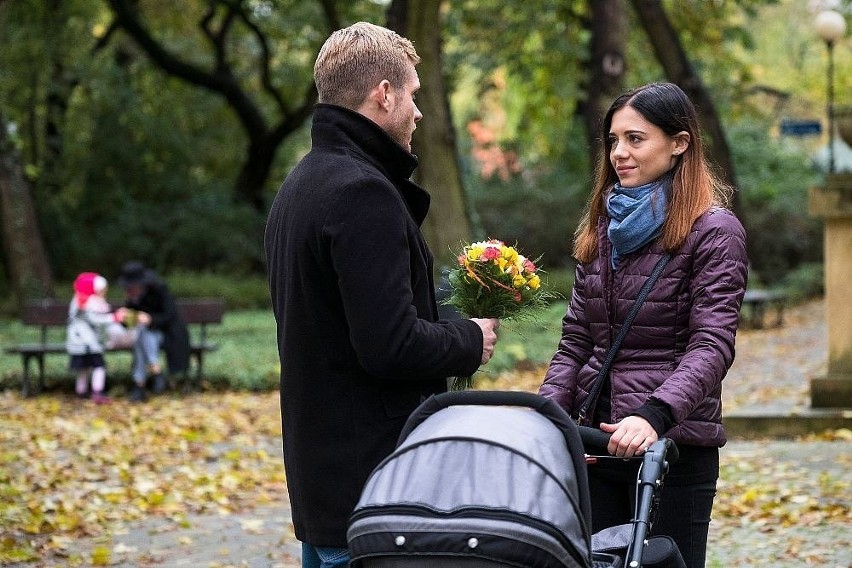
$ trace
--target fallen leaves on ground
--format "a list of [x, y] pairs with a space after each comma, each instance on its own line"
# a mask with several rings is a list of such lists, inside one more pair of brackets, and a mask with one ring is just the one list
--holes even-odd
[[[842, 535], [852, 530], [852, 511], [850, 497], [852, 486], [852, 454], [848, 450], [852, 433], [845, 428], [801, 438], [801, 450], [776, 443], [771, 440], [744, 443], [736, 450], [722, 451], [720, 479], [713, 510], [711, 543], [736, 543], [743, 562], [759, 556], [766, 562], [776, 565], [786, 562], [799, 566], [832, 566], [843, 557]], [[823, 451], [809, 453], [807, 449], [821, 444]], [[744, 535], [761, 534], [760, 538], [748, 539]]]
[[[119, 399], [107, 406], [60, 395], [49, 395], [25, 400], [8, 391], [0, 396], [0, 563], [34, 559], [44, 551], [61, 552], [69, 539], [110, 534], [126, 524], [150, 516], [169, 518], [180, 524], [190, 514], [227, 513], [281, 500], [287, 489], [279, 449], [281, 431], [276, 394], [208, 394], [179, 398], [161, 397], [139, 406]], [[96, 550], [91, 561], [95, 564], [109, 564], [109, 550]]]
[[[153, 398], [148, 404], [134, 405], [120, 398], [103, 407], [68, 396], [51, 394], [25, 400], [14, 392], [0, 392], [0, 564], [67, 556], [74, 539], [111, 536], [144, 519], [163, 518], [177, 531], [190, 525], [190, 516], [252, 511], [253, 506], [285, 502], [286, 488], [280, 446], [281, 431], [277, 393], [225, 393]], [[818, 565], [831, 554], [828, 546], [790, 535], [789, 528], [838, 526], [852, 528], [849, 494], [852, 459], [847, 449], [852, 432], [837, 429], [805, 440], [837, 442], [840, 467], [817, 463], [803, 455], [801, 460], [775, 460], [772, 452], [756, 442], [749, 453], [735, 455], [722, 451], [722, 473], [714, 509], [711, 537], [717, 542], [741, 542], [744, 529], [755, 530], [768, 537], [748, 544], [750, 555], [759, 547], [772, 547], [766, 557], [794, 559], [797, 565]], [[784, 328], [743, 332], [738, 339], [737, 363], [726, 381], [736, 400], [761, 400], [797, 392], [808, 382], [804, 371], [824, 365], [824, 353], [810, 348], [814, 337], [824, 332], [812, 311], [823, 306], [818, 303], [790, 311]], [[478, 381], [477, 388], [536, 392], [547, 366], [529, 366]], [[95, 545], [85, 563], [92, 565], [111, 565], [124, 551], [119, 546]], [[241, 521], [244, 533], [262, 531], [262, 520]], [[797, 344], [797, 351], [784, 347]]]

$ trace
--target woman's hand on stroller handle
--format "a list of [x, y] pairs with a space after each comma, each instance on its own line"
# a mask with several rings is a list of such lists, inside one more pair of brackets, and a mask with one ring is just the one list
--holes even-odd
[[[645, 459], [646, 456], [655, 459], [665, 460], [672, 464], [677, 462], [679, 455], [676, 443], [672, 440], [668, 438], [660, 438], [646, 449], [644, 455], [635, 455], [632, 459]], [[606, 448], [610, 441], [611, 434], [595, 428], [584, 426], [577, 426], [578, 430], [585, 449], [594, 448], [599, 449]], [[598, 455], [592, 457], [596, 459], [603, 458], [610, 458], [615, 456], [602, 456]], [[619, 459], [630, 459], [632, 458], [616, 458]]]

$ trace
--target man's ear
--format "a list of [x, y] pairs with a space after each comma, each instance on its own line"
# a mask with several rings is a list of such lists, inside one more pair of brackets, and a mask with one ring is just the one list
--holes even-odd
[[384, 122], [384, 118], [388, 115], [391, 109], [391, 90], [389, 81], [383, 80], [370, 91], [359, 107], [355, 110], [381, 126]]
[[378, 85], [371, 90], [368, 100], [374, 106], [376, 110], [382, 109], [385, 110], [389, 110], [390, 106], [390, 101], [391, 87], [389, 81], [385, 79], [381, 81]]

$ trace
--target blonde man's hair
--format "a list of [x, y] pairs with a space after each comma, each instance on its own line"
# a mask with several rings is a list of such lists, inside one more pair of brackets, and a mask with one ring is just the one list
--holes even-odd
[[319, 102], [333, 104], [356, 110], [363, 102], [373, 88], [386, 78], [395, 89], [403, 87], [408, 76], [408, 63], [418, 64], [420, 60], [411, 41], [386, 28], [365, 22], [358, 22], [346, 28], [336, 31], [326, 40], [319, 53], [314, 66], [314, 77], [319, 96]]

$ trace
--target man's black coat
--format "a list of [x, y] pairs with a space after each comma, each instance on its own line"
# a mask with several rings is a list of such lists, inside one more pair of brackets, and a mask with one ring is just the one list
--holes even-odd
[[322, 103], [315, 108], [312, 129], [312, 149], [283, 182], [271, 208], [264, 237], [281, 367], [281, 401], [285, 466], [296, 538], [317, 546], [345, 547], [347, 520], [372, 469], [393, 450], [406, 417], [430, 394], [445, 391], [447, 376], [473, 374], [480, 364], [483, 333], [471, 320], [438, 321], [433, 276], [433, 259], [419, 227], [429, 209], [429, 194], [409, 180], [417, 159], [390, 138], [379, 126], [358, 113]]

